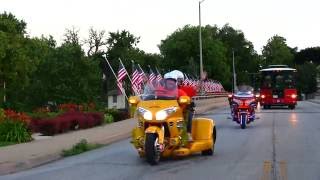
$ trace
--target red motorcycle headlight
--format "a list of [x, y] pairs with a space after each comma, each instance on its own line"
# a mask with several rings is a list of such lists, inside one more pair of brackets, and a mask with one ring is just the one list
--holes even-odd
[[232, 96], [232, 94], [228, 94], [228, 97], [231, 98]]
[[265, 98], [265, 95], [261, 95], [261, 98]]
[[296, 94], [292, 94], [291, 97], [292, 98], [294, 99], [298, 96]]

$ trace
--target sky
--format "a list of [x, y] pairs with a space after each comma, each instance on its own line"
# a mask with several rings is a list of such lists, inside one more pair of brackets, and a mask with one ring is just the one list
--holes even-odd
[[[88, 31], [90, 27], [108, 32], [115, 32], [118, 30], [127, 30], [136, 36], [140, 37], [140, 42], [138, 47], [148, 53], [159, 53], [158, 46], [162, 40], [179, 28], [188, 24], [193, 25], [199, 25], [199, 12], [198, 5], [199, 1], [195, 0], [26, 0], [0, 0], [0, 13], [9, 12], [13, 13], [18, 19], [23, 19], [27, 24], [27, 32], [31, 37], [44, 35], [46, 36], [51, 35], [56, 39], [58, 43], [62, 41], [65, 29], [74, 27], [80, 30], [80, 36], [83, 40], [88, 37]], [[319, 9], [320, 1], [316, 0], [218, 0], [205, 0], [201, 5], [201, 23], [203, 26], [207, 24], [222, 26], [228, 23], [234, 28], [243, 31], [247, 40], [252, 42], [257, 52], [261, 53], [262, 48], [273, 35], [280, 35], [287, 39], [287, 44], [291, 47], [298, 47], [298, 49], [303, 49], [309, 47], [320, 46], [320, 13]]]

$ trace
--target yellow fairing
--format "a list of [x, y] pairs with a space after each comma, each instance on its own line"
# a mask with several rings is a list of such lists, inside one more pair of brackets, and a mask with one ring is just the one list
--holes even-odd
[[158, 142], [159, 144], [163, 144], [164, 142], [164, 131], [160, 128], [157, 126], [152, 126], [148, 127], [145, 131], [146, 135], [148, 133], [153, 133], [158, 134]]
[[137, 127], [133, 129], [132, 132], [132, 141], [131, 141], [133, 145], [137, 148], [143, 147], [144, 139], [144, 130], [140, 128]]

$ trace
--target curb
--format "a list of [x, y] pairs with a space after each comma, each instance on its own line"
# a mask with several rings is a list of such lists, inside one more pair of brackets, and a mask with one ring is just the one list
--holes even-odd
[[[60, 151], [59, 153], [49, 154], [32, 158], [29, 159], [24, 161], [16, 162], [8, 162], [0, 163], [0, 176], [3, 175], [12, 174], [20, 171], [27, 170], [33, 168], [38, 167], [45, 164], [62, 159], [63, 159], [63, 157]], [[87, 143], [94, 143], [99, 144], [106, 145], [125, 139], [130, 137], [131, 133], [132, 132], [123, 132], [125, 133], [118, 134], [111, 136], [104, 140], [96, 141], [91, 141]]]
[[319, 104], [320, 104], [320, 100], [316, 100], [312, 99], [310, 100], [306, 100], [312, 103]]

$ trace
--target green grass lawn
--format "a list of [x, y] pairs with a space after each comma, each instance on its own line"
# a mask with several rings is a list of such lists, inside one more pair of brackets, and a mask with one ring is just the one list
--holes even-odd
[[86, 141], [88, 140], [82, 139], [79, 143], [75, 144], [71, 149], [65, 150], [62, 151], [62, 156], [67, 157], [67, 156], [71, 156], [75, 155], [88, 151], [98, 148], [102, 147], [102, 145], [100, 144], [91, 144]]

